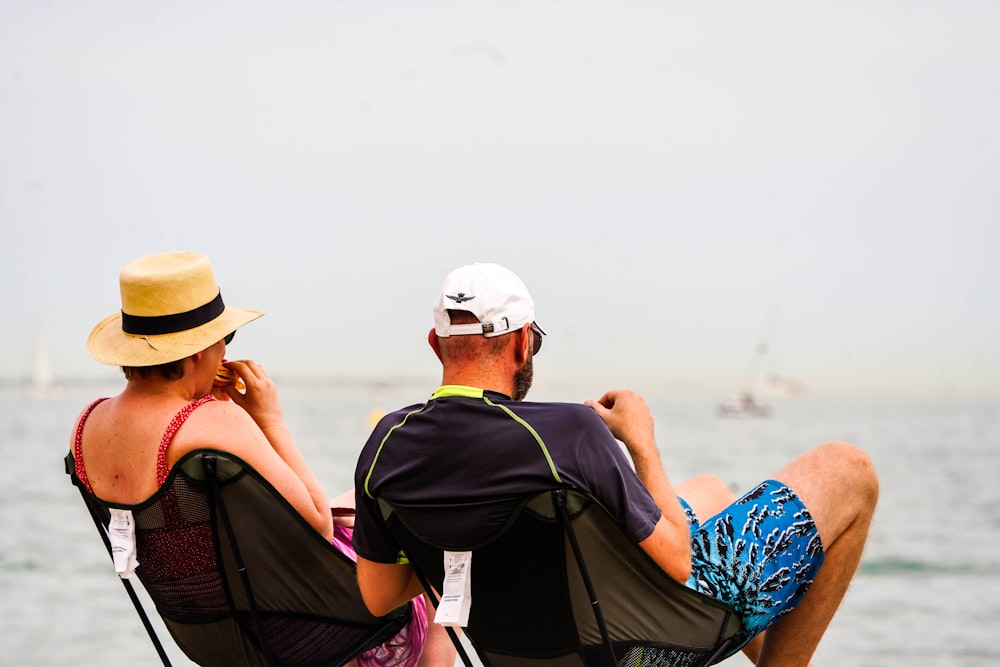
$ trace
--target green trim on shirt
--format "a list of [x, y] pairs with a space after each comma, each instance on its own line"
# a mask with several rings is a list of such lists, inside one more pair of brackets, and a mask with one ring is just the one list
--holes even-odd
[[452, 396], [470, 398], [483, 398], [484, 394], [484, 389], [459, 385], [443, 385], [436, 390], [431, 396], [431, 400], [442, 397], [448, 396]]
[[396, 429], [404, 425], [410, 416], [423, 410], [424, 405], [406, 414], [402, 421], [390, 428], [380, 443], [365, 479], [364, 490], [367, 497], [374, 499], [369, 489], [369, 483], [379, 456], [387, 440]]
[[433, 393], [431, 399], [449, 396], [481, 399], [490, 406], [499, 408], [528, 431], [536, 441], [547, 462], [551, 473], [556, 482], [561, 484], [562, 482], [553, 460], [542, 439], [532, 426], [521, 418], [506, 406], [495, 403], [485, 396], [485, 391], [480, 388], [458, 385], [443, 385]]

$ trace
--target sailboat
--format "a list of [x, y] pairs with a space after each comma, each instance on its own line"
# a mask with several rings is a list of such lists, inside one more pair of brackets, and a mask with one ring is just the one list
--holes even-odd
[[[739, 395], [731, 397], [719, 404], [718, 409], [719, 415], [725, 417], [768, 417], [773, 413], [770, 406], [759, 403], [754, 394], [753, 390], [757, 384], [756, 379], [758, 371], [754, 368], [758, 365], [751, 361], [751, 370], [748, 374], [747, 388], [742, 391]], [[762, 359], [767, 354], [768, 346], [765, 342], [757, 345], [755, 359]]]
[[744, 388], [740, 393], [727, 399], [718, 405], [718, 414], [723, 417], [739, 418], [748, 417], [769, 417], [772, 413], [771, 407], [760, 403], [755, 395], [759, 385], [759, 380], [764, 367], [764, 361], [770, 350], [770, 342], [773, 337], [773, 333], [777, 311], [773, 311], [768, 318], [765, 335], [761, 339], [756, 346], [746, 373]]
[[764, 373], [766, 357], [771, 353], [771, 364], [774, 363], [771, 341], [774, 337], [776, 313], [772, 313], [767, 331], [755, 348], [747, 372], [743, 391], [718, 404], [718, 414], [723, 417], [741, 418], [746, 417], [770, 417], [773, 412], [771, 406], [760, 403], [759, 396], [762, 386], [769, 396], [802, 396], [806, 393], [805, 385], [799, 381], [780, 376], [772, 372], [762, 381], [761, 377]]
[[40, 400], [53, 400], [61, 397], [64, 389], [55, 382], [51, 364], [43, 336], [39, 335], [36, 341], [35, 356], [32, 381], [27, 394], [32, 398]]

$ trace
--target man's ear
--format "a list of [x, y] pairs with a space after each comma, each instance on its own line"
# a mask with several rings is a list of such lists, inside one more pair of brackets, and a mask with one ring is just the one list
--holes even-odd
[[517, 342], [515, 348], [516, 360], [520, 363], [525, 363], [532, 357], [532, 333], [530, 329], [531, 324], [525, 324], [518, 333]]
[[434, 328], [430, 328], [427, 339], [428, 343], [435, 353], [439, 360], [443, 362], [443, 360], [440, 348], [438, 337]]

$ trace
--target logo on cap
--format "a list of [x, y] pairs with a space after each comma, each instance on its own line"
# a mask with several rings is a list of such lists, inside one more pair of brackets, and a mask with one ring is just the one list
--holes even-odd
[[445, 295], [450, 299], [460, 304], [471, 300], [475, 298], [475, 296], [466, 296], [465, 292], [460, 292], [455, 295]]

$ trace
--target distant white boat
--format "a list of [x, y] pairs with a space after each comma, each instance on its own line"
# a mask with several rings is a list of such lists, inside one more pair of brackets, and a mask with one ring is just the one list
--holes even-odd
[[750, 392], [746, 392], [740, 395], [732, 397], [722, 402], [718, 408], [720, 416], [737, 418], [750, 417], [769, 417], [772, 413], [772, 407], [758, 403]]
[[[773, 320], [768, 326], [768, 331], [754, 349], [746, 375], [743, 389], [739, 394], [731, 396], [717, 405], [718, 416], [730, 418], [755, 418], [770, 417], [773, 413], [772, 407], [760, 402], [760, 378], [764, 369], [765, 359], [771, 350], [771, 342], [774, 325]], [[774, 320], [774, 314], [769, 319]]]
[[42, 400], [50, 400], [60, 398], [63, 393], [62, 387], [55, 382], [53, 371], [43, 336], [39, 335], [36, 341], [35, 357], [32, 380], [28, 393], [31, 398]]

